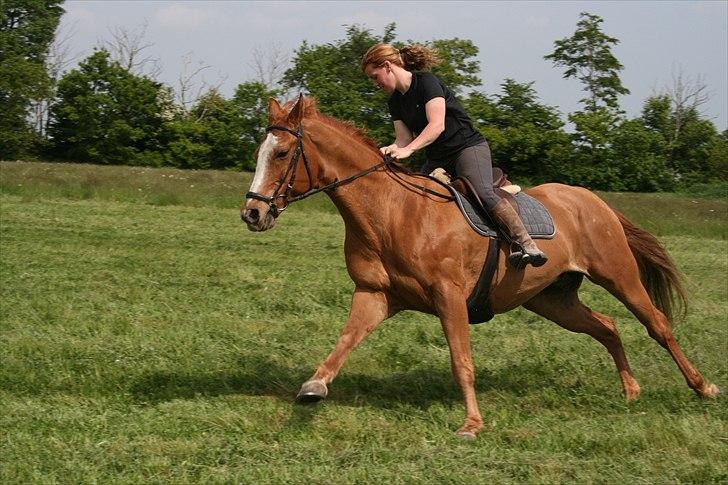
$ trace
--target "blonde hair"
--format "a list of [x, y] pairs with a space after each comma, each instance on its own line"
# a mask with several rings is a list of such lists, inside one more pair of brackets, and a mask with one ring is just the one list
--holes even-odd
[[365, 70], [368, 65], [373, 65], [380, 68], [386, 61], [410, 71], [421, 70], [428, 70], [432, 67], [441, 63], [441, 61], [433, 50], [425, 46], [416, 44], [408, 46], [398, 49], [389, 44], [381, 43], [375, 45], [368, 49], [361, 62], [361, 69]]

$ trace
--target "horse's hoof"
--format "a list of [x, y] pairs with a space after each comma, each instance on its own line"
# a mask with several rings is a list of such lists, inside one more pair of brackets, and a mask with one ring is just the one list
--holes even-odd
[[626, 391], [625, 391], [624, 395], [626, 403], [627, 402], [632, 402], [638, 399], [639, 396], [641, 391], [639, 387], [635, 388], [637, 389], [633, 389]]
[[460, 431], [456, 432], [457, 436], [465, 440], [470, 441], [474, 440], [476, 439], [476, 435], [474, 432], [470, 431]]
[[717, 385], [713, 384], [708, 384], [701, 393], [701, 397], [708, 398], [712, 398], [717, 397], [720, 393], [721, 395], [722, 391]]
[[304, 383], [301, 388], [295, 400], [300, 403], [314, 403], [318, 402], [326, 397], [328, 392], [327, 388], [323, 381], [317, 380], [312, 380]]

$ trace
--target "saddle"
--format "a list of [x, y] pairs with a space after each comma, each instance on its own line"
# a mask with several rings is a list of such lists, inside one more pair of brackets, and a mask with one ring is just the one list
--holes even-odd
[[[447, 187], [471, 228], [481, 235], [488, 238], [487, 256], [476, 286], [467, 300], [468, 315], [470, 324], [482, 323], [493, 318], [494, 314], [491, 308], [489, 297], [490, 285], [498, 263], [498, 255], [501, 241], [511, 242], [508, 238], [491, 219], [473, 186], [468, 180], [462, 177], [446, 182], [443, 178], [444, 173], [438, 173], [432, 176]], [[555, 234], [555, 226], [548, 210], [536, 199], [520, 191], [520, 187], [514, 186], [501, 169], [493, 167], [493, 188], [500, 197], [506, 199], [519, 214], [532, 238], [551, 239]], [[505, 187], [516, 187], [515, 194], [503, 189]]]
[[[518, 190], [515, 194], [503, 189], [503, 187], [513, 187], [504, 175], [500, 181], [505, 184], [497, 187], [494, 181], [494, 191], [502, 198], [507, 200], [519, 215], [530, 236], [534, 239], [552, 239], [555, 234], [555, 225], [550, 214], [540, 201], [520, 191], [520, 187], [515, 186]], [[510, 242], [509, 238], [500, 229], [491, 218], [480, 199], [471, 183], [466, 179], [458, 177], [450, 185], [450, 191], [463, 215], [473, 230], [483, 236], [503, 239]]]
[[[482, 207], [482, 204], [472, 184], [465, 177], [457, 177], [449, 182], [450, 186], [455, 189], [458, 193], [462, 194], [470, 200], [475, 201]], [[500, 196], [506, 197], [512, 194], [502, 189], [504, 188], [502, 187], [511, 186], [517, 187], [509, 181], [505, 173], [499, 167], [492, 167], [492, 173], [493, 187]]]

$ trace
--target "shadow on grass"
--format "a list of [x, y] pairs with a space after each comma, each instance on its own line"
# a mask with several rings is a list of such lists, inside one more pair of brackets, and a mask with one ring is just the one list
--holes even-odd
[[[293, 402], [301, 384], [311, 376], [312, 368], [283, 365], [268, 357], [248, 355], [239, 357], [238, 365], [239, 371], [226, 371], [210, 372], [201, 368], [199, 372], [150, 371], [132, 378], [126, 387], [136, 402], [143, 403], [153, 403], [204, 396], [241, 395], [274, 397], [284, 401]], [[329, 401], [345, 405], [365, 405], [383, 408], [404, 405], [425, 409], [434, 404], [462, 402], [462, 395], [447, 365], [441, 367], [420, 367], [403, 372], [395, 372], [383, 375], [350, 373], [344, 369], [329, 387]], [[476, 382], [476, 392], [500, 391], [519, 396], [531, 393], [537, 393], [547, 386], [558, 390], [561, 386], [557, 369], [545, 369], [535, 364], [522, 363], [495, 373], [480, 368]], [[564, 389], [565, 396], [569, 389]]]

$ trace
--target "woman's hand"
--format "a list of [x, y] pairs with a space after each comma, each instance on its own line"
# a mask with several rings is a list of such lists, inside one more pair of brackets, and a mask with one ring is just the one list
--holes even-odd
[[406, 159], [414, 153], [414, 150], [406, 147], [401, 148], [394, 144], [386, 147], [382, 147], [380, 150], [383, 155], [388, 155], [393, 158], [399, 160]]
[[392, 149], [397, 148], [397, 145], [395, 144], [390, 144], [392, 145], [385, 146], [380, 148], [380, 153], [381, 151], [382, 155], [388, 155]]

